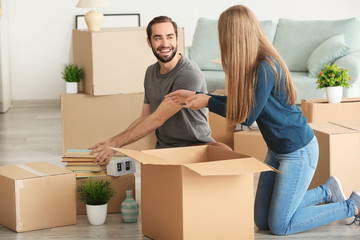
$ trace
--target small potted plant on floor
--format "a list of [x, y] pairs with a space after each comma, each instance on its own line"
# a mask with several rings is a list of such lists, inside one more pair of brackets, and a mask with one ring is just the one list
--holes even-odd
[[349, 70], [342, 68], [337, 67], [336, 64], [331, 65], [330, 62], [328, 65], [324, 65], [325, 68], [321, 70], [319, 74], [316, 76], [317, 82], [316, 81], [317, 86], [317, 90], [318, 89], [326, 88], [326, 92], [329, 104], [330, 103], [340, 103], [342, 98], [343, 88], [349, 88], [350, 86], [349, 82], [351, 78], [349, 75]]
[[95, 180], [89, 177], [88, 181], [83, 181], [78, 188], [78, 199], [86, 204], [86, 210], [88, 219], [91, 225], [101, 225], [105, 222], [107, 214], [107, 204], [110, 199], [115, 193], [111, 187], [109, 181], [99, 180]]
[[83, 70], [76, 65], [72, 64], [67, 64], [64, 69], [62, 73], [62, 77], [66, 82], [66, 93], [75, 94], [78, 92], [78, 83], [83, 77]]

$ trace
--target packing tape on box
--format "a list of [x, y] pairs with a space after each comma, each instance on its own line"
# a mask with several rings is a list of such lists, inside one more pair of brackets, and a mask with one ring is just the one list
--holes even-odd
[[27, 166], [23, 164], [18, 164], [15, 166], [22, 168], [22, 169], [34, 174], [40, 176], [48, 176], [48, 174], [40, 172]]
[[20, 212], [20, 198], [19, 189], [20, 189], [24, 188], [23, 181], [24, 180], [16, 180], [15, 183], [15, 204], [16, 222], [16, 229], [17, 231], [21, 231], [22, 229], [22, 221], [20, 221], [21, 217]]

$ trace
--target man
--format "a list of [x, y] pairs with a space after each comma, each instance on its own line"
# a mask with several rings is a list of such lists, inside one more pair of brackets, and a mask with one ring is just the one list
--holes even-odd
[[156, 148], [180, 147], [184, 146], [206, 144], [212, 144], [230, 149], [228, 146], [220, 143], [215, 143], [211, 136], [211, 131], [207, 121], [207, 113], [205, 108], [195, 111], [183, 108], [180, 106], [174, 107], [163, 102], [164, 96], [173, 91], [180, 89], [187, 89], [192, 91], [207, 92], [205, 80], [198, 66], [177, 52], [178, 42], [178, 33], [176, 23], [166, 16], [161, 16], [153, 19], [149, 24], [147, 28], [147, 41], [158, 61], [147, 69], [144, 82], [145, 94], [143, 107], [141, 116], [137, 119], [125, 130], [119, 134], [107, 140], [101, 142], [89, 148], [93, 150], [91, 154], [98, 153], [95, 159], [98, 163], [104, 162], [108, 164], [115, 151], [106, 147], [122, 147], [138, 140], [155, 130], [157, 141]]

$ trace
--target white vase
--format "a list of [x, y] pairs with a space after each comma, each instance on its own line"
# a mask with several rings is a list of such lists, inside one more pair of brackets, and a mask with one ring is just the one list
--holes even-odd
[[105, 222], [107, 214], [107, 208], [108, 204], [100, 205], [90, 205], [86, 204], [86, 210], [89, 223], [93, 225], [101, 225]]
[[329, 103], [341, 103], [343, 92], [343, 87], [341, 86], [337, 86], [333, 87], [328, 87], [326, 88], [326, 92], [327, 98]]
[[66, 93], [71, 94], [77, 94], [78, 92], [78, 82], [66, 82]]

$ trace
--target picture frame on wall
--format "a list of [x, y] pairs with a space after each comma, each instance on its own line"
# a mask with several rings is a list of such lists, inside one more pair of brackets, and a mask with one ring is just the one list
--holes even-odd
[[[140, 27], [140, 14], [138, 13], [131, 13], [127, 14], [103, 14], [104, 16], [103, 22], [101, 26], [102, 29], [107, 28], [111, 28], [132, 27]], [[76, 15], [75, 18], [75, 29], [88, 29], [87, 25], [86, 24], [84, 15]]]

